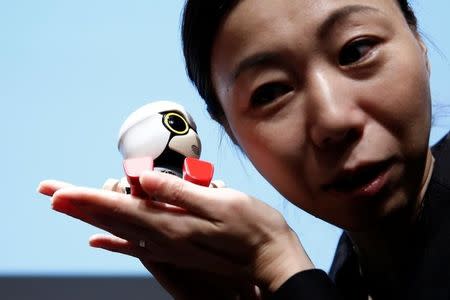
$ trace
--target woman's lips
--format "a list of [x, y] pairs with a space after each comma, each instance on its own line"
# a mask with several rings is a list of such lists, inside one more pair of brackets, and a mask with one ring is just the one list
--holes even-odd
[[324, 185], [325, 190], [337, 196], [343, 196], [352, 198], [367, 197], [372, 197], [378, 194], [382, 190], [386, 183], [388, 178], [388, 172], [391, 168], [393, 162], [391, 159], [380, 162], [365, 164], [358, 167], [352, 170], [345, 170], [339, 173], [333, 181], [329, 184]]

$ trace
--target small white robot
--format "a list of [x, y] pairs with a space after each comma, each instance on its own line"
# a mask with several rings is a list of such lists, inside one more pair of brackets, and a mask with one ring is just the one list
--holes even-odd
[[174, 175], [203, 186], [209, 186], [212, 178], [214, 169], [212, 164], [198, 159], [201, 153], [201, 143], [197, 131], [195, 122], [182, 106], [176, 103], [168, 101], [157, 101], [145, 105], [134, 112], [128, 117], [120, 128], [118, 140], [118, 147], [123, 157], [124, 170], [130, 187], [126, 186], [126, 182], [120, 182], [108, 180], [103, 187], [112, 190], [117, 190], [117, 186], [129, 193], [140, 196], [142, 192], [139, 186], [139, 176], [144, 170], [149, 169]]

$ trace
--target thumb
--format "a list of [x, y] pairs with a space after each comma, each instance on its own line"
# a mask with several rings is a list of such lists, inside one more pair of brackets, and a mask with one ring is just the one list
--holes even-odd
[[221, 189], [212, 189], [207, 187], [203, 187], [192, 183], [172, 175], [153, 171], [145, 171], [140, 177], [140, 183], [142, 188], [150, 197], [158, 201], [170, 204], [187, 210], [201, 216], [212, 216], [214, 211], [220, 201], [217, 201]]

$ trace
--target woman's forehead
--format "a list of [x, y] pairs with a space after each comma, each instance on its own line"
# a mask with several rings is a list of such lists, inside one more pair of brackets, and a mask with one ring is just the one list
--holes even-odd
[[[242, 56], [247, 56], [260, 51], [264, 48], [269, 48], [283, 40], [283, 46], [294, 43], [291, 39], [295, 38], [295, 44], [307, 43], [318, 37], [330, 28], [339, 26], [340, 21], [350, 18], [354, 15], [366, 16], [375, 15], [383, 17], [391, 22], [405, 23], [403, 16], [395, 0], [257, 0], [242, 0], [237, 4], [224, 21], [217, 34], [212, 53], [212, 62], [213, 74], [216, 67], [229, 69], [237, 64]], [[232, 78], [226, 78], [228, 82]], [[225, 78], [220, 78], [222, 82]]]
[[[257, 29], [282, 27], [283, 25], [293, 22], [302, 27], [315, 26], [321, 21], [336, 10], [345, 11], [345, 8], [371, 8], [391, 17], [397, 16], [402, 17], [396, 0], [392, 0], [240, 0], [226, 18], [221, 29], [224, 32], [231, 34], [237, 31], [242, 36], [253, 33]], [[369, 10], [359, 9], [360, 14]]]

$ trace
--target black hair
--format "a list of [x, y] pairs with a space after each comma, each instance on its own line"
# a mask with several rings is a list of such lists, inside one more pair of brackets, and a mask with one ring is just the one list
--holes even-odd
[[[205, 101], [209, 113], [212, 118], [221, 124], [225, 121], [224, 114], [215, 92], [211, 77], [211, 53], [214, 40], [221, 23], [227, 15], [240, 0], [187, 0], [184, 9], [182, 25], [182, 35], [183, 51], [185, 59], [187, 72], [190, 79], [197, 89], [200, 95]], [[396, 0], [407, 22], [413, 31], [417, 32], [417, 19], [410, 5], [407, 0]]]

